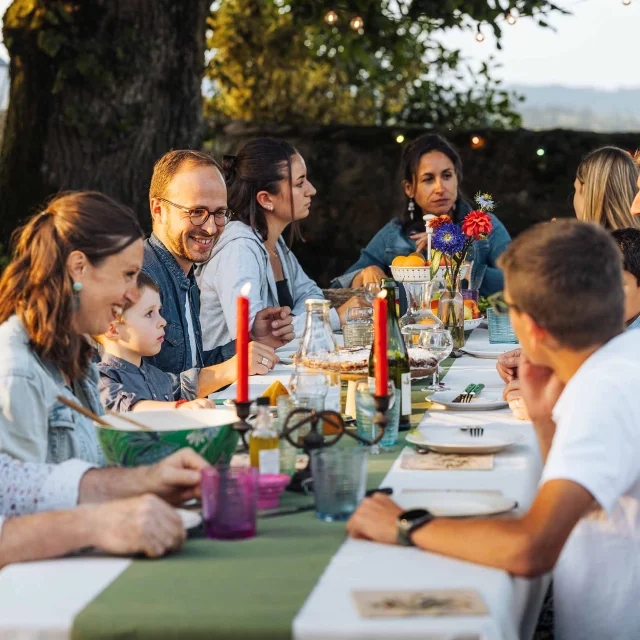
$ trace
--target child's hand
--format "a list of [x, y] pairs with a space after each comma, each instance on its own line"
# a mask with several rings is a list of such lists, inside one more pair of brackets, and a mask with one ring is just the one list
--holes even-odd
[[207, 398], [197, 398], [197, 399], [178, 405], [178, 409], [215, 409], [215, 402]]

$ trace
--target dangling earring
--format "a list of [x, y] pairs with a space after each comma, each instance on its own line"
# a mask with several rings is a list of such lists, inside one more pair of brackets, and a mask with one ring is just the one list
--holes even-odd
[[414, 216], [415, 204], [413, 199], [411, 198], [409, 201], [407, 209], [409, 214], [409, 216], [412, 221], [414, 220]]
[[74, 311], [78, 311], [80, 304], [80, 300], [79, 293], [83, 290], [83, 286], [82, 282], [74, 282], [72, 287], [73, 289], [73, 301]]

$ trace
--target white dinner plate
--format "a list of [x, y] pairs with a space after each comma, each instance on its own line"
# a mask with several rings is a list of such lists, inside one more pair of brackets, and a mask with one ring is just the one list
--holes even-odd
[[507, 498], [499, 491], [491, 491], [433, 490], [416, 490], [409, 489], [401, 491], [399, 495], [394, 497], [402, 508], [406, 510], [421, 508], [426, 509], [437, 517], [466, 517], [494, 515], [507, 512], [517, 507], [517, 502]]
[[[508, 403], [503, 400], [502, 396], [494, 392], [482, 390], [479, 395], [473, 398], [470, 403], [452, 402], [455, 398], [464, 392], [464, 388], [450, 391], [437, 391], [427, 398], [429, 400], [448, 409], [459, 411], [483, 411], [503, 409], [507, 407]], [[430, 408], [438, 409], [440, 407], [432, 405]]]
[[[477, 358], [496, 359], [502, 354], [515, 349], [521, 348], [521, 344], [490, 344], [485, 347], [468, 347], [467, 345], [460, 350], [467, 354]], [[466, 328], [466, 322], [465, 324], [465, 330]]]
[[497, 428], [491, 429], [485, 426], [484, 433], [481, 437], [472, 437], [469, 432], [453, 427], [432, 427], [422, 431], [415, 430], [406, 435], [406, 441], [419, 447], [427, 448], [438, 453], [469, 454], [486, 454], [499, 452], [521, 441], [524, 436], [508, 433]]
[[[229, 407], [235, 409], [235, 403], [233, 399], [228, 398], [223, 401], [223, 406]], [[257, 404], [254, 400], [250, 406], [250, 414], [255, 414], [257, 410]], [[277, 414], [277, 406], [269, 406], [269, 411], [273, 414]]]
[[202, 516], [199, 512], [183, 509], [176, 509], [179, 516], [182, 521], [184, 528], [188, 530], [196, 527], [200, 525], [202, 521]]
[[485, 321], [485, 317], [480, 316], [482, 317], [479, 318], [470, 320], [464, 320], [464, 329], [465, 331], [469, 331], [475, 329], [481, 325], [481, 323]]

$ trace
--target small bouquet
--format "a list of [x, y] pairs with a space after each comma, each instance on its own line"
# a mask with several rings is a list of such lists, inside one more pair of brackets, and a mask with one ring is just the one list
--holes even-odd
[[493, 225], [488, 212], [493, 211], [495, 205], [490, 195], [478, 193], [474, 198], [478, 208], [465, 216], [461, 229], [447, 216], [440, 216], [429, 221], [428, 225], [433, 231], [431, 266], [432, 279], [444, 258], [447, 283], [449, 288], [455, 287], [462, 267], [473, 242], [477, 240], [486, 239], [492, 230]]
[[461, 270], [474, 241], [486, 239], [494, 227], [489, 212], [494, 210], [495, 205], [490, 195], [478, 193], [475, 197], [475, 202], [478, 208], [466, 215], [460, 228], [447, 216], [440, 216], [431, 220], [427, 224], [433, 230], [431, 264], [431, 278], [434, 279], [442, 262], [445, 269], [446, 293], [440, 298], [439, 316], [447, 328], [451, 331], [454, 342], [454, 348], [461, 348], [464, 344], [464, 309], [460, 294], [458, 293]]

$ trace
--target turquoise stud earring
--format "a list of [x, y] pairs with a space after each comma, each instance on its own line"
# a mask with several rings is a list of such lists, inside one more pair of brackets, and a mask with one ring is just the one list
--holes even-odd
[[73, 283], [73, 290], [75, 293], [79, 293], [83, 288], [83, 283], [78, 281]]

